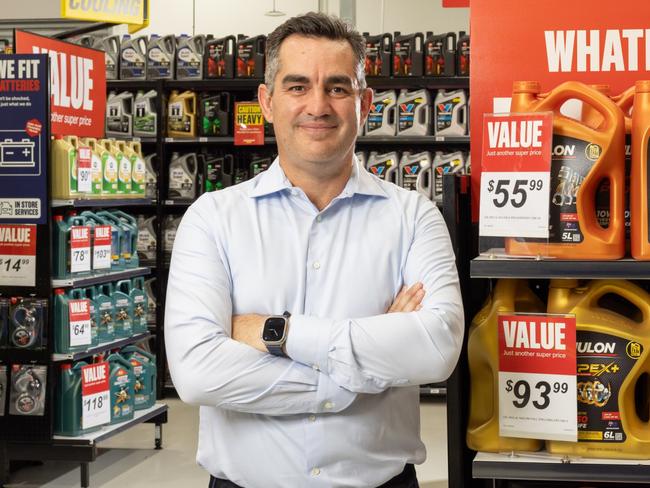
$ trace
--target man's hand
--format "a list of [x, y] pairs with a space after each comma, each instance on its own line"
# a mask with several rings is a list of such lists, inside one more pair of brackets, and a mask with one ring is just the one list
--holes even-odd
[[387, 313], [408, 312], [416, 311], [421, 309], [421, 302], [425, 295], [422, 283], [419, 282], [408, 288], [404, 285], [387, 311]]
[[263, 352], [267, 352], [266, 347], [261, 338], [262, 332], [267, 316], [255, 314], [246, 314], [242, 315], [236, 315], [232, 317], [232, 339], [252, 347]]

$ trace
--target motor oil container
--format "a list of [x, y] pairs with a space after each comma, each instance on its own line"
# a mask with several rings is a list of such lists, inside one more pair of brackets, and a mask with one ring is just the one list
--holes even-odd
[[103, 167], [100, 154], [97, 147], [97, 140], [94, 138], [81, 138], [79, 141], [80, 145], [88, 146], [91, 151], [91, 195], [98, 198], [102, 196], [102, 187]]
[[195, 92], [187, 91], [180, 93], [176, 90], [172, 91], [169, 99], [168, 108], [167, 133], [169, 137], [196, 137], [197, 133], [196, 122], [196, 113], [197, 97]]
[[140, 261], [143, 264], [148, 264], [155, 263], [156, 258], [157, 242], [155, 226], [156, 216], [146, 217], [143, 215], [139, 215], [137, 219], [138, 231], [137, 249]]
[[152, 325], [156, 323], [156, 314], [157, 302], [156, 295], [154, 287], [154, 283], [157, 278], [151, 278], [146, 280], [144, 286], [145, 292], [147, 295], [147, 303], [148, 307], [147, 314], [147, 318], [148, 324]]
[[395, 32], [393, 40], [393, 67], [392, 71], [394, 76], [423, 76], [423, 51], [424, 37], [422, 33], [418, 33], [407, 35], [403, 35], [399, 32]]
[[380, 154], [373, 152], [370, 156], [368, 162], [368, 170], [373, 174], [381, 179], [394, 183], [397, 183], [398, 169], [399, 158], [397, 152], [392, 152]]
[[[101, 241], [96, 244], [99, 245], [107, 236], [102, 235], [96, 236], [96, 227], [99, 226], [111, 225], [100, 217], [96, 215], [91, 211], [84, 211], [79, 215], [84, 218], [86, 223], [91, 229], [91, 267], [93, 271], [103, 268], [98, 268], [95, 259], [96, 241]], [[114, 234], [111, 227], [111, 246], [113, 242]]]
[[115, 338], [130, 338], [134, 333], [133, 327], [134, 309], [133, 299], [128, 292], [126, 287], [131, 285], [129, 280], [122, 280], [117, 282], [113, 291], [112, 296], [115, 308], [115, 319], [114, 324]]
[[431, 32], [427, 32], [424, 48], [424, 76], [454, 76], [456, 72], [456, 51], [457, 37], [454, 32], [436, 35]]
[[110, 141], [105, 139], [96, 140], [95, 150], [102, 162], [102, 198], [113, 198], [117, 196], [118, 178], [118, 164], [110, 148]]
[[116, 285], [116, 290], [130, 297], [132, 305], [131, 322], [133, 334], [143, 333], [147, 331], [147, 325], [146, 316], [147, 306], [146, 302], [147, 298], [144, 289], [144, 277], [139, 277], [132, 280], [121, 280]]
[[203, 61], [206, 39], [204, 35], [189, 36], [185, 34], [181, 34], [176, 40], [176, 80], [198, 80], [203, 79]]
[[85, 348], [99, 345], [98, 324], [97, 320], [98, 310], [95, 305], [94, 301], [87, 296], [86, 289], [82, 288], [76, 288], [74, 289], [69, 289], [67, 294], [69, 299], [73, 300], [88, 300], [90, 314], [91, 326], [91, 344], [83, 347]]
[[176, 39], [174, 35], [160, 36], [156, 34], [152, 34], [147, 45], [147, 79], [153, 80], [156, 79], [173, 79], [175, 71], [176, 43]]
[[223, 38], [206, 40], [204, 59], [204, 73], [207, 78], [234, 78], [235, 70], [235, 54], [236, 36], [228, 36]]
[[[69, 319], [69, 303], [70, 297], [66, 295], [64, 289], [54, 289], [54, 328], [55, 332], [54, 337], [54, 353], [67, 354], [79, 351], [83, 351], [91, 347], [91, 344], [75, 345], [71, 345], [71, 325]], [[86, 305], [80, 304], [85, 309], [90, 307]]]
[[650, 294], [630, 282], [621, 280], [593, 280], [585, 286], [578, 287], [577, 280], [552, 280], [549, 291], [548, 312], [574, 314], [576, 321], [578, 442], [547, 441], [547, 451], [553, 454], [564, 454], [601, 458], [650, 459], [650, 430], [648, 424], [650, 413], [648, 402], [650, 366]]
[[126, 141], [124, 142], [120, 142], [120, 147], [123, 153], [123, 157], [129, 159], [131, 168], [131, 196], [139, 198], [145, 198], [146, 176], [145, 162], [142, 155], [141, 144], [139, 141]]
[[374, 93], [372, 102], [365, 126], [365, 136], [394, 136], [397, 132], [397, 93], [393, 90], [387, 90], [389, 91], [377, 92]]
[[147, 73], [147, 36], [141, 36], [133, 38], [127, 34], [122, 37], [120, 49], [121, 50], [120, 61], [120, 80], [142, 80], [146, 79]]
[[118, 35], [114, 35], [103, 38], [101, 42], [101, 48], [105, 54], [106, 80], [118, 80], [120, 73], [119, 69], [120, 53], [120, 39]]
[[645, 260], [650, 259], [650, 195], [649, 191], [650, 171], [648, 167], [649, 160], [650, 118], [650, 80], [636, 81], [633, 101], [632, 126], [631, 171], [630, 193], [632, 213], [631, 218], [631, 252], [634, 259]]
[[118, 94], [111, 92], [107, 98], [106, 115], [106, 135], [112, 137], [131, 137], [133, 134], [133, 104], [134, 98], [133, 93], [126, 91]]
[[[65, 256], [57, 255], [58, 258], [64, 257], [65, 261], [65, 268], [66, 276], [74, 275], [75, 276], [81, 276], [91, 274], [92, 270], [92, 266], [90, 265], [88, 271], [75, 271], [73, 274], [71, 270], [72, 266], [72, 253], [71, 242], [75, 236], [75, 232], [82, 233], [87, 232], [79, 228], [76, 232], [74, 228], [81, 227], [88, 227], [88, 236], [90, 236], [90, 253], [92, 256], [92, 221], [91, 223], [85, 215], [76, 215], [76, 213], [71, 213], [66, 219], [65, 221], [67, 225], [67, 233], [66, 231], [67, 240], [65, 244]], [[92, 259], [90, 255], [88, 259]]]
[[498, 313], [543, 313], [545, 309], [544, 304], [529, 288], [525, 280], [499, 279], [496, 284], [492, 294], [472, 321], [468, 337], [468, 357], [470, 376], [470, 403], [467, 436], [467, 444], [469, 448], [478, 451], [496, 452], [513, 451], [537, 451], [542, 447], [543, 441], [534, 439], [503, 437], [499, 435], [499, 399], [498, 382], [499, 362], [498, 325]]
[[135, 403], [134, 386], [135, 380], [132, 367], [130, 362], [117, 353], [112, 353], [107, 358], [110, 368], [110, 390], [111, 412], [111, 424], [114, 424], [133, 419], [135, 408]]
[[163, 231], [163, 245], [165, 260], [168, 264], [170, 262], [173, 249], [173, 245], [176, 235], [179, 226], [181, 221], [181, 216], [176, 217], [172, 215], [168, 215], [165, 220]]
[[239, 78], [263, 78], [265, 66], [265, 54], [266, 36], [262, 35], [248, 38], [244, 37], [240, 37], [237, 42], [236, 76]]
[[107, 225], [111, 227], [111, 269], [112, 271], [124, 269], [125, 265], [124, 257], [122, 255], [122, 250], [125, 245], [123, 241], [125, 238], [124, 232], [121, 227], [112, 219], [108, 219], [100, 213], [102, 212], [96, 213], [89, 211], [82, 211], [81, 216], [86, 218], [87, 222], [92, 225]]
[[216, 93], [205, 93], [200, 96], [200, 109], [199, 114], [201, 122], [199, 128], [201, 136], [213, 137], [226, 136], [230, 133], [230, 129], [229, 125], [231, 100], [230, 93], [226, 92]]
[[101, 429], [101, 425], [83, 430], [82, 425], [83, 408], [82, 401], [82, 368], [88, 364], [80, 361], [74, 364], [68, 363], [62, 363], [60, 367], [59, 379], [56, 383], [55, 398], [54, 429], [54, 434], [62, 436], [70, 436], [74, 437]]
[[112, 342], [116, 339], [115, 332], [115, 308], [114, 301], [112, 296], [113, 288], [111, 283], [106, 283], [91, 287], [86, 288], [86, 294], [95, 304], [98, 315], [98, 339], [100, 343]]
[[249, 168], [249, 179], [253, 178], [262, 172], [267, 170], [273, 162], [273, 158], [256, 158], [251, 161]]
[[460, 151], [457, 151], [452, 153], [447, 153], [437, 152], [434, 157], [433, 164], [434, 185], [433, 190], [433, 197], [435, 201], [441, 202], [443, 194], [443, 177], [447, 174], [463, 174], [465, 166], [464, 153]]
[[397, 136], [420, 136], [429, 135], [431, 130], [431, 99], [429, 93], [426, 89], [413, 91], [401, 90], [397, 101], [398, 105], [398, 117]]
[[157, 155], [155, 154], [151, 154], [146, 156], [144, 160], [145, 162], [146, 181], [145, 190], [145, 198], [149, 198], [153, 200], [157, 200], [157, 186], [158, 176], [157, 172], [154, 168], [153, 161]]
[[[136, 267], [132, 263], [132, 254], [137, 248], [137, 236], [135, 240], [132, 234], [133, 230], [133, 225], [124, 222], [117, 216], [113, 213], [106, 210], [96, 212], [96, 215], [104, 219], [107, 224], [116, 229], [118, 238], [117, 240], [119, 247], [119, 255], [112, 254], [112, 269], [122, 269]], [[112, 253], [118, 250], [113, 245]], [[114, 238], [112, 242], [117, 242]]]
[[62, 215], [54, 215], [53, 234], [52, 238], [53, 246], [52, 273], [54, 278], [61, 279], [69, 276], [69, 251], [70, 230]]
[[135, 396], [134, 401], [136, 410], [140, 410], [150, 408], [154, 406], [156, 399], [156, 380], [157, 376], [156, 363], [156, 356], [136, 346], [127, 346], [121, 350], [121, 355], [131, 363], [135, 378], [134, 391]]
[[226, 173], [225, 168], [234, 166], [234, 160], [232, 155], [226, 155], [222, 157], [206, 157], [202, 164], [202, 170], [200, 173], [200, 185], [202, 193], [219, 190], [232, 185], [232, 177], [231, 173]]
[[118, 220], [121, 226], [124, 231], [125, 239], [130, 239], [130, 243], [126, 243], [124, 255], [126, 268], [135, 268], [139, 266], [139, 256], [137, 251], [138, 229], [136, 218], [120, 210], [112, 210], [110, 213], [114, 218]]
[[169, 175], [168, 198], [180, 200], [191, 200], [196, 198], [198, 159], [196, 153], [190, 153], [182, 155], [174, 151], [169, 168]]
[[468, 117], [467, 102], [467, 96], [465, 90], [457, 90], [453, 91], [439, 90], [435, 98], [434, 103], [435, 108], [434, 113], [434, 117], [435, 121], [434, 126], [435, 135], [440, 136], [464, 136], [467, 132]]
[[[625, 153], [618, 156], [625, 159], [625, 222], [626, 244], [626, 252], [630, 250], [630, 183], [631, 161], [631, 140], [632, 124], [631, 111], [633, 104], [635, 87], [631, 87], [619, 95], [615, 96], [611, 96], [610, 86], [606, 84], [595, 84], [590, 86], [602, 93], [610, 97], [622, 110], [625, 118], [626, 142], [625, 140]], [[598, 220], [600, 225], [606, 229], [609, 225], [609, 203], [610, 199], [609, 180], [601, 180], [596, 199], [596, 208]], [[583, 105], [581, 117], [581, 121], [589, 127], [598, 127], [603, 123], [603, 119], [597, 111], [588, 105]]]
[[432, 161], [430, 152], [425, 151], [416, 154], [412, 154], [408, 152], [403, 153], [399, 163], [397, 185], [408, 190], [418, 191], [428, 198], [432, 199], [433, 185]]
[[360, 164], [362, 168], [367, 169], [368, 155], [365, 151], [359, 151], [355, 153], [355, 155]]
[[133, 135], [137, 137], [156, 137], [158, 124], [156, 102], [158, 94], [156, 90], [151, 90], [145, 93], [142, 89], [136, 93], [134, 104], [133, 127]]
[[125, 142], [123, 141], [109, 140], [109, 143], [106, 147], [111, 150], [114, 157], [117, 162], [118, 172], [118, 177], [116, 197], [121, 198], [131, 197], [133, 184], [132, 174], [133, 172], [130, 158], [125, 153]]
[[51, 180], [52, 188], [52, 198], [61, 199], [69, 199], [78, 197], [78, 177], [77, 158], [78, 140], [76, 136], [67, 136], [65, 137], [57, 135], [53, 141], [51, 150], [52, 156], [52, 164], [51, 162], [52, 174]]
[[[506, 253], [513, 255], [544, 255], [565, 259], [619, 259], [625, 254], [624, 213], [624, 194], [625, 174], [624, 161], [620, 157], [624, 150], [625, 138], [625, 124], [622, 110], [610, 99], [589, 86], [576, 82], [565, 82], [546, 94], [540, 95], [539, 82], [514, 82], [511, 112], [532, 112], [553, 111], [555, 115], [553, 123], [553, 145], [551, 166], [549, 239], [548, 244], [539, 240], [506, 238]], [[568, 99], [577, 99], [597, 109], [603, 118], [603, 122], [598, 128], [591, 128], [576, 120], [560, 115], [560, 108]], [[610, 226], [605, 230], [599, 225], [596, 213], [595, 202], [599, 184], [604, 179], [610, 179]]]
[[470, 76], [470, 36], [465, 33], [465, 31], [460, 31], [456, 49], [457, 61], [456, 63], [458, 76]]
[[366, 55], [364, 65], [364, 70], [367, 77], [390, 77], [392, 46], [392, 35], [389, 33], [371, 36], [366, 31], [363, 35], [366, 45]]

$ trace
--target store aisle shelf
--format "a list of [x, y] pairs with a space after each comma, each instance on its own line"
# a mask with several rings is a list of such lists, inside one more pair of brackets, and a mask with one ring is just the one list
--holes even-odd
[[98, 442], [106, 440], [136, 425], [147, 421], [167, 412], [168, 406], [163, 403], [157, 403], [149, 409], [136, 411], [132, 420], [112, 425], [104, 426], [99, 430], [75, 437], [53, 435], [53, 442], [54, 446], [63, 444], [92, 445]]
[[107, 80], [106, 84], [108, 90], [123, 90], [140, 89], [147, 90], [156, 89], [160, 85], [162, 80]]
[[535, 279], [558, 278], [597, 279], [609, 279], [613, 278], [628, 279], [650, 279], [650, 262], [631, 259], [625, 259], [610, 261], [572, 261], [552, 259], [539, 260], [535, 259], [520, 259], [492, 258], [485, 256], [480, 256], [472, 260], [470, 273], [472, 278], [514, 278]]
[[151, 271], [149, 267], [136, 267], [138, 268], [97, 273], [89, 275], [59, 279], [52, 279], [52, 287], [58, 288], [63, 287], [76, 287], [87, 286], [136, 277], [149, 275]]
[[110, 136], [107, 138], [111, 139], [140, 142], [141, 143], [157, 143], [158, 139], [157, 137], [146, 137], [132, 136], [124, 135], [122, 136]]
[[384, 89], [399, 89], [407, 87], [410, 89], [418, 88], [437, 89], [442, 89], [463, 88], [468, 89], [470, 85], [469, 81], [469, 77], [458, 77], [453, 77], [367, 77], [366, 80], [369, 87]]
[[263, 83], [263, 79], [239, 78], [231, 78], [229, 79], [216, 79], [194, 80], [165, 80], [164, 85], [166, 89], [189, 90], [199, 91], [204, 90], [222, 90], [226, 91], [239, 90], [248, 90], [256, 88]]
[[[167, 144], [200, 144], [223, 145], [234, 145], [234, 137], [222, 136], [224, 137], [165, 137], [163, 141]], [[264, 144], [276, 144], [276, 140], [275, 137], [265, 137]], [[260, 147], [258, 146], [236, 146], [239, 147]]]
[[125, 346], [138, 343], [155, 336], [150, 332], [145, 332], [126, 338], [117, 339], [110, 342], [102, 343], [86, 350], [72, 353], [67, 353], [63, 354], [59, 353], [52, 354], [52, 359], [54, 362], [69, 361], [77, 361], [108, 350], [119, 349]]
[[155, 200], [144, 198], [108, 198], [104, 199], [55, 199], [51, 200], [51, 207], [65, 207], [86, 208], [109, 207], [132, 206], [138, 206], [155, 205]]
[[470, 136], [386, 136], [381, 137], [369, 136], [361, 136], [357, 138], [357, 144], [367, 145], [368, 144], [387, 144], [391, 145], [410, 144], [417, 144], [426, 145], [433, 144], [437, 145], [446, 144], [470, 144]]
[[650, 479], [650, 461], [602, 459], [590, 459], [556, 456], [548, 454], [544, 452], [519, 454], [478, 452], [475, 456], [472, 467], [472, 477], [481, 479], [557, 481], [580, 481], [584, 482], [647, 483]]

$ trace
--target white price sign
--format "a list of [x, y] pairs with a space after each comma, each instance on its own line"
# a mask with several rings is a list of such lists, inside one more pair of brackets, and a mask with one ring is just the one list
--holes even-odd
[[490, 237], [516, 237], [549, 239], [550, 176], [552, 135], [552, 113], [534, 113], [530, 114], [514, 113], [512, 114], [484, 114], [481, 168], [479, 235]]
[[90, 345], [92, 342], [90, 308], [90, 301], [87, 299], [68, 300], [69, 328], [70, 326], [69, 335], [70, 346], [79, 346]]
[[575, 442], [577, 438], [576, 343], [575, 316], [538, 314], [534, 315], [506, 314], [498, 316], [499, 354], [499, 430], [500, 436], [567, 441]]
[[77, 190], [81, 193], [90, 193], [92, 190], [92, 153], [90, 147], [79, 147], [77, 154], [77, 167], [78, 171], [77, 184]]
[[480, 203], [480, 236], [548, 238], [549, 234], [549, 210], [548, 212], [550, 174], [546, 172], [526, 172], [522, 173], [502, 172], [483, 172], [481, 176]]
[[111, 226], [94, 226], [93, 253], [93, 270], [104, 269], [109, 269], [111, 266], [111, 255], [112, 239]]
[[0, 286], [35, 286], [36, 266], [36, 241], [37, 229], [36, 225], [18, 225], [6, 224], [0, 226]]
[[73, 273], [91, 271], [91, 256], [90, 252], [91, 246], [91, 228], [87, 226], [71, 226], [70, 231], [70, 272]]
[[82, 429], [85, 429], [110, 423], [109, 370], [109, 366], [107, 362], [101, 362], [82, 367]]

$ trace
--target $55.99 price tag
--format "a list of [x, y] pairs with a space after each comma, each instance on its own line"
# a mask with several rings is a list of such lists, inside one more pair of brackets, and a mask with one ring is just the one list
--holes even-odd
[[577, 441], [577, 414], [575, 316], [537, 314], [539, 315], [504, 314], [498, 316], [499, 352], [499, 428], [500, 436], [569, 441]]

